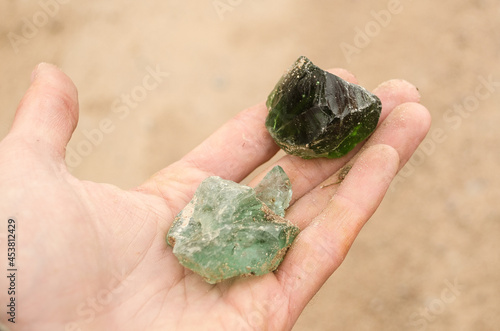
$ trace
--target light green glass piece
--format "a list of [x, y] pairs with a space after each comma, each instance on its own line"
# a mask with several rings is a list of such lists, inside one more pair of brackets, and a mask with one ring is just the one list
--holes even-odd
[[[232, 277], [243, 275], [261, 275], [274, 271], [282, 261], [286, 252], [299, 232], [297, 227], [277, 213], [283, 214], [290, 201], [292, 192], [289, 179], [280, 167], [275, 167], [255, 189], [213, 176], [206, 179], [201, 183], [190, 202], [177, 216], [167, 235], [167, 243], [173, 247], [173, 252], [181, 264], [199, 274], [209, 283], [213, 284]], [[259, 199], [267, 201], [268, 205]]]
[[285, 216], [285, 211], [288, 207], [292, 197], [292, 192], [290, 180], [284, 171], [279, 165], [270, 170], [262, 180], [255, 188], [257, 198], [263, 202], [276, 214], [283, 217]]

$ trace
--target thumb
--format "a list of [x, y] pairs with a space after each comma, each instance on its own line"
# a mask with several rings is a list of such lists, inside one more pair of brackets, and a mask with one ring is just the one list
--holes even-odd
[[32, 74], [32, 84], [19, 104], [9, 136], [14, 135], [23, 139], [26, 143], [31, 144], [40, 152], [55, 155], [59, 160], [64, 161], [65, 149], [78, 122], [78, 101], [77, 90], [70, 78], [52, 64], [40, 63], [34, 70]]

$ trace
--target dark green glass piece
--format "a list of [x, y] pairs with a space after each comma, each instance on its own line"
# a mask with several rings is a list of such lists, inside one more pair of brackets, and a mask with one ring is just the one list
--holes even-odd
[[183, 266], [192, 270], [203, 277], [207, 282], [213, 284], [232, 277], [243, 275], [261, 275], [271, 272], [277, 268], [283, 259], [286, 252], [299, 232], [298, 228], [280, 215], [288, 205], [292, 194], [289, 179], [279, 165], [269, 173], [255, 189], [213, 176], [208, 178], [201, 183], [190, 202], [176, 217], [167, 235], [167, 243], [173, 247], [173, 252]]
[[337, 76], [323, 70], [316, 66], [303, 55], [294, 64], [283, 76], [269, 96], [267, 102], [269, 113], [266, 120], [266, 127], [275, 141], [285, 152], [305, 158], [315, 158], [319, 157], [338, 158], [348, 153], [360, 142], [367, 138], [376, 128], [382, 109], [381, 102], [379, 98], [362, 87], [348, 82]]

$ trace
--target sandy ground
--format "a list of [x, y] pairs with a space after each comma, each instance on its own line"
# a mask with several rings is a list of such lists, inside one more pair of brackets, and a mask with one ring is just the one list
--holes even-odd
[[[235, 1], [95, 1], [78, 2], [69, 0], [25, 1], [2, 0], [0, 6], [0, 136], [6, 135], [18, 102], [29, 84], [29, 74], [37, 62], [46, 61], [57, 64], [73, 79], [79, 89], [81, 114], [78, 128], [68, 148], [68, 162], [77, 178], [113, 183], [125, 189], [139, 184], [155, 171], [178, 159], [239, 111], [264, 99], [284, 70], [300, 55], [306, 55], [321, 67], [343, 67], [355, 73], [361, 84], [370, 89], [387, 79], [403, 78], [417, 85], [433, 117], [433, 126], [424, 144], [396, 180], [379, 210], [363, 230], [344, 263], [319, 292], [302, 314], [293, 330], [497, 330], [500, 326], [500, 266], [498, 259], [500, 248], [500, 148], [500, 130], [494, 126], [500, 124], [500, 3], [496, 0], [416, 1], [407, 0], [375, 1], [284, 1], [245, 0]], [[157, 85], [149, 90], [141, 89], [144, 77], [153, 69], [167, 74], [157, 77]], [[122, 108], [121, 95], [135, 92], [138, 98], [133, 106]], [[113, 130], [92, 136], [103, 120], [111, 122]], [[216, 11], [216, 3], [226, 4], [225, 11]]]

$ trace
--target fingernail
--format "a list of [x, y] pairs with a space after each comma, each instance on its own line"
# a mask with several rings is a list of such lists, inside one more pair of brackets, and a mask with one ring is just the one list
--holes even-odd
[[32, 72], [31, 77], [31, 82], [32, 82], [36, 79], [40, 72], [44, 70], [48, 65], [47, 63], [43, 62], [41, 62], [36, 66]]
[[38, 64], [34, 69], [31, 74], [31, 81], [32, 83], [35, 79], [37, 77], [40, 64]]

